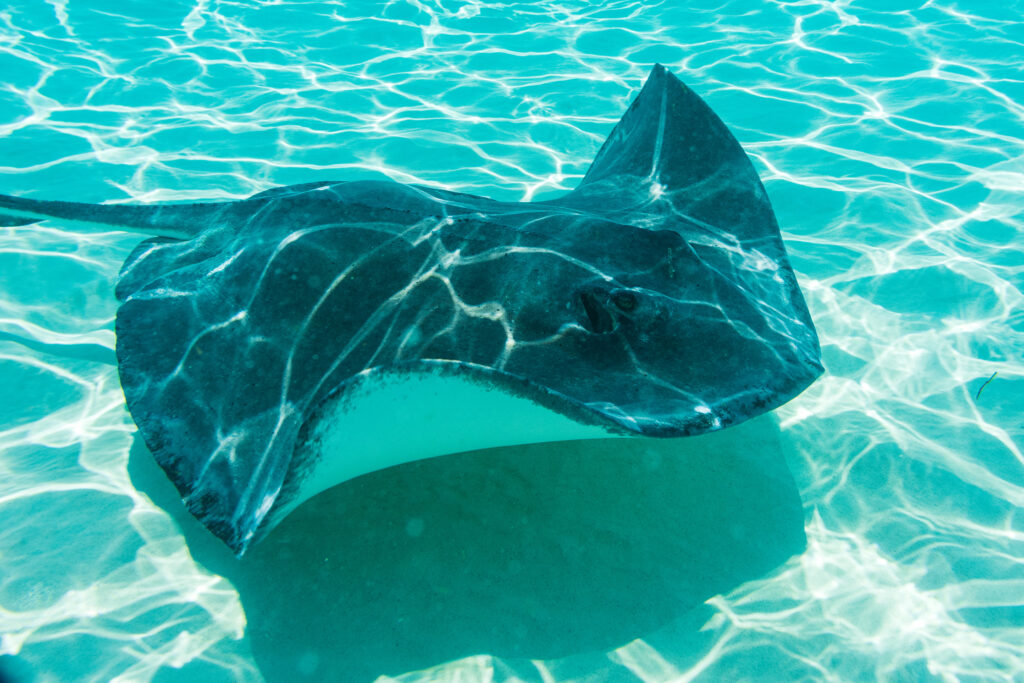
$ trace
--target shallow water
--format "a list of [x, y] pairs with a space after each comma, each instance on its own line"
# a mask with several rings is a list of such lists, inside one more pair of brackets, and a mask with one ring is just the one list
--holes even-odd
[[[337, 487], [275, 531], [245, 572], [183, 514], [138, 444], [119, 389], [113, 352], [113, 282], [137, 236], [70, 232], [57, 222], [0, 230], [0, 649], [0, 676], [31, 680], [370, 680], [379, 674], [403, 681], [933, 680], [1012, 680], [1024, 677], [1024, 314], [1021, 304], [1024, 216], [1024, 5], [1017, 3], [746, 2], [676, 3], [291, 2], [47, 1], [0, 10], [0, 192], [90, 202], [242, 197], [281, 183], [388, 177], [513, 200], [549, 197], [574, 187], [654, 62], [662, 62], [705, 98], [741, 141], [762, 175], [822, 342], [826, 375], [766, 423], [679, 452], [663, 446], [556, 446], [446, 458]], [[787, 467], [803, 506], [791, 507]], [[807, 547], [790, 530], [801, 521]]]

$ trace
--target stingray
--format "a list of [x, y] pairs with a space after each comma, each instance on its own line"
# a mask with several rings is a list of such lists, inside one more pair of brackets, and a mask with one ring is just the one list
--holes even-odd
[[271, 189], [238, 201], [136, 205], [98, 205], [0, 196], [0, 223], [17, 226], [51, 218], [67, 225], [122, 229], [150, 235], [127, 257], [117, 280], [116, 352], [125, 401], [144, 441], [196, 517], [239, 555], [308, 497], [344, 480], [414, 459], [501, 445], [616, 436], [680, 437], [724, 428], [778, 407], [805, 389], [822, 371], [818, 338], [789, 262], [769, 199], [752, 164], [733, 135], [702, 99], [659, 64], [606, 140], [578, 187], [557, 200], [509, 203], [431, 187], [377, 181], [314, 182]]

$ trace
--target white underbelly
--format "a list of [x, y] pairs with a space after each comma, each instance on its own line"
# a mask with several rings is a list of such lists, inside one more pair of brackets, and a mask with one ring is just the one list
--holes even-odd
[[314, 463], [311, 470], [303, 474], [296, 496], [282, 504], [280, 518], [321, 491], [363, 474], [424, 458], [494, 447], [566, 440], [624, 437], [602, 426], [579, 422], [538, 402], [520, 392], [512, 392], [484, 378], [428, 366], [414, 371], [377, 371], [360, 380], [341, 395], [324, 403], [307, 431], [307, 439], [295, 449], [298, 461]]

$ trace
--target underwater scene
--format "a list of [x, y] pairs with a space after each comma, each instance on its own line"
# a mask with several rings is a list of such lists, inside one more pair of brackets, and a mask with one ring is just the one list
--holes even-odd
[[[28, 0], [0, 8], [0, 681], [662, 682], [677, 681], [1015, 681], [1024, 678], [1024, 3], [868, 0], [645, 2]], [[328, 303], [326, 281], [351, 283], [337, 315], [378, 310], [380, 281], [397, 282], [419, 330], [438, 312], [406, 279], [409, 253], [432, 253], [431, 273], [446, 266], [460, 273], [434, 280], [456, 319], [487, 320], [488, 332], [463, 333], [439, 317], [434, 339], [450, 340], [442, 357], [396, 312], [396, 361], [418, 354], [466, 361], [454, 369], [404, 384], [397, 375], [370, 381], [384, 344], [311, 336], [297, 306]], [[246, 356], [247, 384], [232, 385], [237, 349], [293, 338], [286, 386], [309, 380], [308, 406], [281, 452], [307, 464], [276, 468], [268, 458], [246, 458], [245, 443], [278, 444], [294, 397], [282, 395], [266, 439], [252, 439], [203, 413], [211, 386], [224, 404], [206, 411], [245, 413], [276, 374], [273, 354]], [[229, 209], [244, 214], [243, 227], [306, 219], [331, 196], [347, 211], [332, 220], [367, 235], [387, 226], [409, 240], [393, 257], [365, 265], [358, 244], [316, 242], [294, 262], [296, 271], [273, 271], [261, 261], [299, 248], [298, 232], [271, 239], [226, 229]], [[662, 204], [691, 172], [705, 200], [686, 204], [687, 234], [664, 229]], [[195, 331], [160, 316], [172, 307], [210, 321], [207, 331], [265, 324], [221, 345], [196, 343]], [[213, 457], [186, 473], [175, 444], [198, 438], [200, 423], [228, 469]], [[629, 141], [644, 139], [662, 167], [652, 166], [648, 185], [620, 181], [622, 168], [650, 162]], [[180, 239], [204, 258], [217, 245], [235, 245], [222, 260], [176, 263]], [[684, 421], [668, 398], [691, 381], [702, 390]], [[363, 342], [377, 349], [348, 373], [330, 344], [342, 344], [344, 356]], [[483, 390], [464, 368], [478, 367], [485, 347], [498, 354]], [[148, 393], [163, 377], [192, 373], [188, 391]], [[264, 306], [217, 318], [248, 293], [270, 292]], [[700, 314], [668, 307], [660, 286], [677, 288]], [[422, 196], [445, 205], [445, 220], [426, 225]], [[654, 307], [625, 357], [608, 339], [626, 337]], [[158, 288], [138, 275], [154, 261], [169, 273]], [[173, 202], [190, 208], [160, 214], [126, 206]], [[106, 205], [42, 211], [40, 200]], [[732, 296], [729, 283], [758, 293], [757, 306]], [[187, 345], [194, 360], [179, 363], [166, 349]], [[593, 284], [616, 267], [618, 290]], [[356, 376], [345, 394], [330, 394], [339, 377]], [[166, 415], [186, 416], [187, 429], [174, 434]], [[701, 289], [694, 273], [717, 279], [713, 294]], [[576, 354], [554, 343], [577, 334]]]

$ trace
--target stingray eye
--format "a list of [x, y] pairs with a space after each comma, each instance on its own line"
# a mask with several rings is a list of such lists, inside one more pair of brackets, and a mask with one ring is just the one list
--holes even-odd
[[630, 292], [617, 292], [612, 297], [613, 302], [621, 311], [630, 312], [636, 309], [638, 302], [636, 295]]

